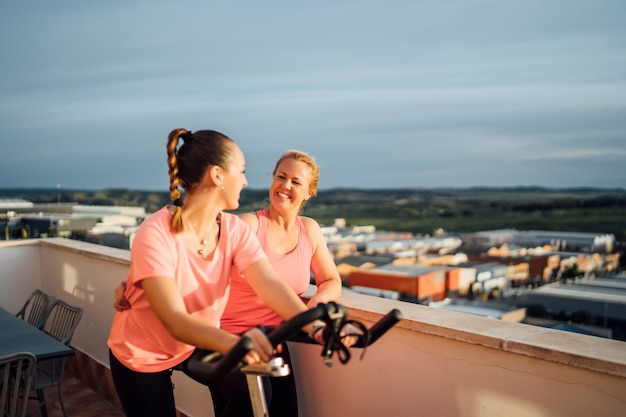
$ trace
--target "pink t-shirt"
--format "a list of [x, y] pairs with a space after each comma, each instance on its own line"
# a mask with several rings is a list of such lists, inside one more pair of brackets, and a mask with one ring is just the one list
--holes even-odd
[[108, 342], [109, 347], [117, 359], [129, 368], [141, 372], [158, 372], [175, 366], [190, 356], [195, 347], [175, 339], [162, 324], [150, 306], [141, 285], [143, 279], [158, 276], [170, 277], [175, 280], [189, 314], [217, 327], [229, 296], [229, 278], [233, 268], [244, 269], [253, 263], [266, 257], [257, 239], [246, 224], [235, 215], [221, 212], [220, 237], [213, 256], [203, 259], [186, 246], [182, 234], [173, 233], [171, 227], [171, 215], [168, 207], [164, 207], [144, 220], [136, 233], [131, 250], [131, 262], [125, 295], [131, 304], [132, 308], [115, 314]]
[[[285, 254], [279, 254], [273, 251], [267, 242], [267, 219], [265, 210], [260, 210], [256, 212], [259, 223], [256, 235], [275, 270], [282, 279], [299, 295], [308, 289], [311, 277], [310, 268], [313, 253], [313, 249], [305, 227], [300, 218], [296, 217], [296, 223], [298, 230], [298, 243], [293, 250]], [[231, 277], [231, 293], [221, 321], [222, 328], [232, 333], [241, 333], [259, 324], [269, 327], [276, 326], [284, 320], [267, 306], [263, 302], [235, 267]]]

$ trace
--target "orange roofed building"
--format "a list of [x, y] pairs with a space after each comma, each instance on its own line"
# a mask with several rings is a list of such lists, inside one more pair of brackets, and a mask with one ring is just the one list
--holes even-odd
[[444, 299], [450, 295], [458, 292], [460, 270], [456, 268], [434, 267], [427, 267], [419, 265], [396, 265], [391, 264], [372, 269], [358, 269], [351, 272], [349, 279], [349, 286], [359, 286], [399, 292], [403, 299], [420, 302], [439, 301]]

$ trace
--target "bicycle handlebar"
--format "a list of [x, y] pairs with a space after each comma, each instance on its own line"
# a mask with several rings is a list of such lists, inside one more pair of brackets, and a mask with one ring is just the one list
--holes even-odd
[[287, 340], [300, 330], [304, 326], [317, 320], [322, 320], [326, 321], [330, 319], [340, 318], [344, 318], [347, 314], [345, 307], [333, 302], [326, 304], [319, 304], [315, 307], [301, 313], [286, 321], [267, 334], [268, 339], [274, 347]]
[[[199, 382], [206, 384], [215, 383], [246, 364], [242, 362], [244, 357], [253, 347], [253, 341], [247, 337], [242, 337], [238, 343], [227, 353], [222, 355], [218, 353], [200, 349], [196, 349], [190, 358], [182, 364], [181, 369], [189, 376]], [[329, 328], [334, 325], [336, 332], [346, 321], [347, 311], [343, 305], [332, 302], [327, 304], [320, 304], [313, 308], [303, 312], [284, 322], [266, 335], [274, 347], [289, 339], [303, 327], [316, 320], [323, 320]], [[393, 309], [371, 327], [366, 338], [360, 338], [354, 346], [364, 348], [372, 344], [402, 318], [401, 311]], [[327, 345], [325, 345], [323, 353], [326, 362], [330, 360], [333, 350], [327, 351]], [[314, 343], [310, 338], [308, 342]], [[307, 341], [306, 339], [298, 340]]]
[[253, 340], [247, 337], [242, 337], [234, 347], [225, 355], [220, 355], [215, 352], [200, 349], [196, 349], [190, 357], [180, 367], [187, 375], [201, 383], [208, 384], [219, 380], [242, 366], [241, 362], [244, 357], [254, 346]]
[[370, 345], [374, 343], [385, 333], [390, 329], [397, 323], [402, 319], [402, 314], [399, 309], [394, 309], [390, 311], [377, 322], [373, 324], [369, 330], [370, 336], [368, 341], [366, 345], [362, 345], [361, 340], [358, 341], [353, 347], [365, 347]]

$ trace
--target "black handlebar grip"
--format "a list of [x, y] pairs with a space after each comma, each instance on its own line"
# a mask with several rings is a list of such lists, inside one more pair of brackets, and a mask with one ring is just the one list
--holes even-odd
[[328, 313], [328, 306], [325, 304], [320, 304], [313, 308], [305, 311], [282, 323], [268, 334], [267, 336], [273, 346], [275, 347], [289, 338], [301, 328], [310, 323], [327, 315]]
[[[369, 346], [375, 342], [385, 333], [398, 322], [402, 319], [402, 313], [397, 309], [393, 309], [384, 316], [369, 329], [370, 336], [367, 345]], [[366, 347], [360, 342], [355, 343], [355, 347]]]
[[[242, 337], [234, 347], [225, 355], [216, 354], [210, 351], [197, 349], [187, 361], [183, 364], [183, 369], [186, 374], [197, 381], [205, 384], [214, 383], [239, 368], [245, 356], [254, 346], [253, 340], [247, 337]], [[207, 358], [214, 356], [216, 360], [214, 364]]]

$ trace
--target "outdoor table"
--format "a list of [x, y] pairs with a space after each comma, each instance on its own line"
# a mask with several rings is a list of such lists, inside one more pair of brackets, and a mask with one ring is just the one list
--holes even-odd
[[50, 359], [73, 355], [74, 351], [68, 346], [22, 319], [17, 317], [12, 313], [0, 307], [0, 356], [3, 356], [20, 352], [30, 352], [34, 354], [38, 360]]

